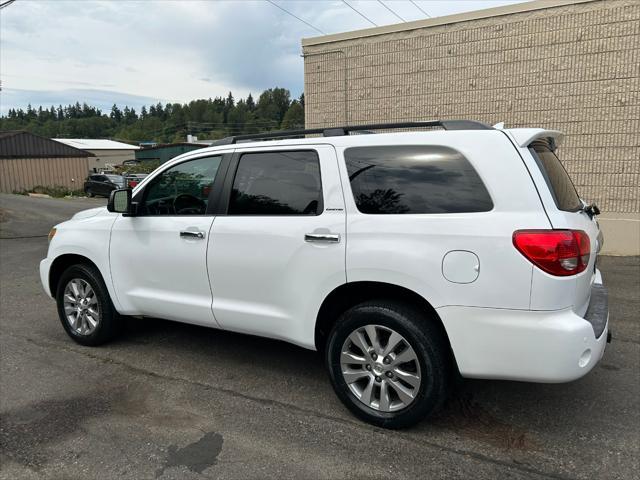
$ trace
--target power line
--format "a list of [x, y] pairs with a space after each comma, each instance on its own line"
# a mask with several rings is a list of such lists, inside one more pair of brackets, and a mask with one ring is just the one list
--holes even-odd
[[297, 16], [283, 7], [275, 3], [274, 1], [270, 0], [266, 0], [266, 1], [284, 12], [310, 27], [322, 34], [325, 35], [327, 34], [314, 26], [308, 22]]
[[433, 18], [431, 16], [412, 0], [409, 1], [419, 10], [425, 15], [429, 18]]
[[346, 5], [363, 18], [373, 25], [377, 27], [378, 25], [363, 14], [351, 5], [345, 0], [342, 0], [342, 2]]
[[0, 4], [0, 9], [2, 9], [8, 6], [16, 1], [17, 0], [8, 0]]
[[389, 7], [380, 0], [378, 0], [378, 4], [379, 3], [390, 12], [399, 19], [401, 20], [401, 21], [406, 23], [406, 20], [405, 20], [399, 15]]

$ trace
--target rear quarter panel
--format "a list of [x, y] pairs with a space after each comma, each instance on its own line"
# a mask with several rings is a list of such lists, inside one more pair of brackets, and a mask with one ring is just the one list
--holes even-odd
[[[512, 245], [513, 230], [528, 228], [549, 228], [549, 224], [527, 171], [510, 141], [500, 131], [446, 131], [414, 136], [411, 144], [447, 146], [461, 152], [472, 164], [482, 179], [493, 200], [494, 208], [490, 212], [453, 214], [406, 214], [370, 215], [359, 213], [348, 180], [343, 185], [348, 216], [347, 229], [347, 281], [379, 281], [403, 286], [420, 294], [436, 308], [451, 305], [522, 309], [530, 308], [530, 293], [533, 267]], [[466, 250], [476, 254], [480, 262], [478, 279], [471, 283], [451, 283], [442, 274], [442, 262], [446, 253], [454, 250]], [[338, 148], [342, 179], [348, 179], [344, 156], [344, 148]], [[393, 145], [388, 138], [371, 138], [371, 145]], [[398, 139], [405, 145], [410, 144], [406, 139]]]
[[[591, 286], [595, 277], [595, 265], [599, 227], [596, 221], [591, 219], [585, 212], [569, 212], [558, 209], [545, 179], [528, 147], [524, 146], [517, 148], [530, 175], [535, 184], [545, 211], [553, 229], [571, 229], [585, 231], [590, 238], [591, 248], [591, 254], [588, 267], [584, 271], [577, 275], [566, 277], [553, 276], [537, 268], [533, 270], [531, 297], [531, 310], [557, 310], [571, 307], [577, 314], [582, 316], [586, 312], [590, 298]], [[562, 162], [561, 148], [558, 155]]]

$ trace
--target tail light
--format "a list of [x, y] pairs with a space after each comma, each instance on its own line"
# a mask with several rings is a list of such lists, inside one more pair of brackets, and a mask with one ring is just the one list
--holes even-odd
[[513, 243], [517, 250], [531, 262], [547, 273], [558, 276], [568, 276], [577, 274], [585, 270], [588, 266], [590, 254], [590, 241], [588, 236], [584, 231], [578, 230], [519, 230], [513, 233]]
[[130, 181], [129, 182], [129, 187], [132, 188], [136, 187], [138, 183], [137, 181], [132, 180]]

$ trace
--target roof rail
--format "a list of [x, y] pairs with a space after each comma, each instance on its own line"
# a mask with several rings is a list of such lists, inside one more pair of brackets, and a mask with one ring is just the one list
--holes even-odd
[[370, 130], [410, 128], [427, 127], [440, 127], [446, 130], [493, 130], [491, 126], [482, 122], [470, 120], [439, 120], [437, 121], [423, 121], [373, 124], [309, 129], [279, 131], [275, 131], [257, 134], [249, 134], [226, 137], [217, 141], [212, 143], [211, 146], [229, 145], [251, 140], [264, 140], [282, 138], [294, 138], [312, 134], [321, 134], [325, 137], [342, 136], [348, 135], [351, 132], [374, 133]]

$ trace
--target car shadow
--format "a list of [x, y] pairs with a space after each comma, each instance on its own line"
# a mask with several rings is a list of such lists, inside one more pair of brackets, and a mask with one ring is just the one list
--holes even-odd
[[120, 343], [124, 345], [130, 344], [159, 346], [182, 354], [186, 352], [193, 356], [198, 356], [203, 362], [210, 361], [219, 366], [226, 365], [232, 370], [239, 367], [248, 365], [278, 375], [302, 375], [306, 381], [312, 378], [324, 381], [326, 377], [322, 359], [318, 353], [283, 341], [245, 334], [154, 318], [129, 318], [127, 322]]
[[[331, 389], [321, 356], [317, 353], [282, 341], [157, 319], [128, 319], [125, 333], [118, 344], [122, 347], [136, 346], [138, 350], [163, 348], [165, 356], [177, 355], [182, 361], [193, 362], [206, 369], [216, 368], [225, 372], [223, 381], [237, 381], [236, 388], [268, 391], [272, 399], [288, 404], [298, 395], [303, 395], [309, 408], [322, 414], [357, 422], [338, 401]], [[584, 412], [580, 412], [581, 398], [588, 401], [597, 379], [554, 385], [506, 381], [472, 380], [457, 378], [453, 393], [441, 409], [429, 419], [404, 432], [412, 436], [426, 438], [441, 436], [471, 440], [507, 451], [528, 451], [544, 449], [544, 441], [535, 432], [561, 434], [572, 431]], [[243, 376], [249, 372], [254, 385], [248, 386], [244, 383]], [[562, 420], [549, 422], [554, 416], [561, 416]]]

